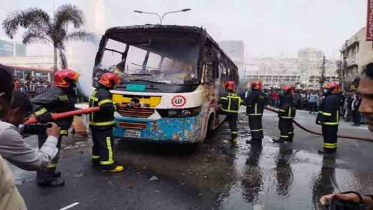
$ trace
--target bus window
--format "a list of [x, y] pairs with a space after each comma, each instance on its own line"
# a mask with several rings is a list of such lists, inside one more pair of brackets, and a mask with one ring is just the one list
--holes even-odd
[[214, 79], [213, 78], [214, 64], [213, 66], [214, 55], [212, 51], [210, 50], [206, 50], [205, 53], [204, 74], [204, 79], [205, 83], [210, 84], [212, 83]]
[[109, 39], [106, 46], [106, 50], [104, 52], [102, 62], [101, 64], [102, 68], [106, 69], [110, 69], [113, 65], [115, 65], [121, 61], [122, 59], [122, 54], [125, 50], [126, 46], [126, 44]]

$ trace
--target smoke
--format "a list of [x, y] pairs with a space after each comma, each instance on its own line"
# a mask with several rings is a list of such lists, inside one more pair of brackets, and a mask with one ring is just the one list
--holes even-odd
[[94, 64], [95, 56], [98, 49], [98, 44], [94, 43], [70, 43], [68, 49], [68, 58], [69, 68], [70, 68], [80, 73], [79, 83], [79, 87], [82, 91], [84, 95], [88, 97], [92, 94], [93, 90], [92, 85], [92, 76]]

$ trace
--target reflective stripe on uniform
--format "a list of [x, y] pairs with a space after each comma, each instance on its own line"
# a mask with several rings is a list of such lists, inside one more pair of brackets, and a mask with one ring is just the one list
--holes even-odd
[[259, 104], [255, 103], [254, 111], [254, 115], [255, 114], [259, 113], [257, 111], [257, 105]]
[[219, 99], [228, 100], [228, 98], [226, 97], [222, 97]]
[[220, 109], [226, 112], [235, 113], [239, 113], [239, 111], [237, 110], [235, 111], [229, 110], [222, 108]]
[[320, 113], [326, 116], [332, 116], [332, 114], [330, 113], [320, 111], [319, 113]]
[[337, 122], [324, 122], [324, 125], [339, 125], [339, 123]]
[[107, 136], [106, 141], [108, 152], [108, 160], [106, 161], [100, 161], [100, 164], [103, 165], [110, 165], [114, 163], [113, 158], [113, 153], [112, 149], [111, 140], [109, 136], [108, 138]]
[[289, 136], [282, 135], [279, 137], [284, 138], [289, 138]]
[[38, 115], [36, 116], [41, 115], [47, 112], [47, 109], [45, 108], [44, 108], [40, 109], [40, 110], [35, 112], [35, 115]]
[[109, 103], [113, 103], [112, 100], [108, 99], [104, 99], [106, 100], [100, 100], [102, 101], [98, 102], [98, 105], [101, 106], [103, 104]]
[[337, 143], [324, 143], [324, 148], [332, 149], [337, 148]]
[[115, 123], [115, 121], [100, 122], [94, 122], [90, 121], [89, 124], [89, 125], [98, 126], [105, 126], [114, 125]]
[[49, 168], [56, 168], [57, 166], [57, 164], [52, 164], [54, 163], [50, 164], [46, 167]]
[[258, 129], [254, 130], [251, 130], [251, 132], [259, 132], [263, 130], [264, 129]]
[[291, 117], [292, 108], [290, 106], [289, 108], [289, 112], [288, 117]]
[[101, 156], [93, 155], [90, 157], [93, 159], [99, 159], [100, 157]]
[[261, 116], [262, 114], [263, 113], [259, 113], [255, 114], [246, 114], [249, 116]]
[[94, 101], [98, 101], [98, 98], [93, 96], [91, 96], [90, 99]]
[[231, 134], [238, 134], [238, 131], [231, 131]]
[[68, 134], [68, 130], [61, 130], [60, 133], [61, 135], [65, 135]]

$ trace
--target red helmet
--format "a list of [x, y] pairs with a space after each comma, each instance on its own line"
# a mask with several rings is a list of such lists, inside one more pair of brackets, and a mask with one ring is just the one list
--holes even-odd
[[64, 69], [57, 71], [54, 75], [54, 82], [55, 86], [66, 88], [66, 87], [70, 87], [70, 85], [77, 82], [79, 78], [80, 74], [77, 72], [73, 70], [69, 69]]
[[330, 82], [326, 82], [328, 83], [324, 84], [324, 88], [327, 89], [329, 89], [331, 93], [340, 93], [340, 86], [337, 82], [333, 82], [334, 81]]
[[259, 90], [262, 89], [262, 82], [259, 80], [255, 80], [257, 81], [252, 81], [250, 84], [251, 89], [255, 89]]
[[283, 91], [285, 92], [289, 92], [291, 94], [295, 93], [294, 92], [295, 87], [291, 85], [284, 85], [282, 88]]
[[225, 84], [225, 89], [227, 90], [231, 90], [232, 92], [235, 88], [235, 83], [232, 81], [227, 81]]
[[109, 88], [113, 88], [114, 86], [119, 84], [120, 83], [120, 79], [116, 74], [112, 73], [106, 73], [102, 75], [99, 81], [99, 83]]

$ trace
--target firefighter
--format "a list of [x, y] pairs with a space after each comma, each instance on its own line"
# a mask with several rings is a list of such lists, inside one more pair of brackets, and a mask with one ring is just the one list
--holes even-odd
[[322, 130], [324, 141], [324, 149], [317, 151], [321, 154], [331, 154], [336, 153], [337, 149], [337, 138], [338, 128], [340, 117], [340, 112], [339, 107], [341, 103], [342, 99], [340, 92], [340, 85], [335, 82], [329, 82], [324, 85], [324, 93], [325, 97], [321, 105], [320, 110], [317, 117], [316, 124], [320, 125], [322, 126]]
[[[34, 107], [36, 118], [42, 123], [50, 122], [54, 121], [51, 116], [51, 113], [60, 113], [75, 110], [76, 96], [75, 89], [80, 75], [76, 71], [68, 69], [58, 70], [54, 75], [54, 87], [32, 99], [32, 103]], [[56, 156], [46, 168], [37, 172], [37, 181], [39, 186], [64, 186], [64, 180], [60, 178], [61, 173], [56, 171], [59, 158], [59, 152]], [[56, 120], [56, 124], [61, 128], [61, 134], [57, 146], [60, 150], [62, 136], [68, 136], [68, 129], [70, 128], [73, 121], [73, 115], [72, 117], [64, 118]], [[38, 136], [39, 148], [43, 145], [47, 138], [47, 136]]]
[[119, 105], [114, 104], [112, 100], [112, 95], [110, 90], [120, 83], [120, 78], [116, 74], [112, 73], [104, 73], [101, 77], [98, 82], [99, 84], [97, 89], [93, 93], [90, 98], [89, 103], [90, 108], [100, 106], [100, 111], [90, 113], [89, 118], [89, 123], [92, 134], [93, 142], [94, 144], [92, 150], [92, 162], [93, 166], [100, 166], [101, 170], [107, 172], [120, 172], [124, 170], [124, 166], [117, 165], [114, 163], [113, 150], [113, 126], [115, 125], [114, 116], [115, 111]]
[[246, 112], [248, 116], [249, 125], [251, 132], [251, 137], [252, 137], [250, 141], [248, 139], [246, 142], [247, 144], [254, 143], [262, 143], [263, 135], [262, 117], [264, 109], [265, 103], [265, 95], [261, 89], [262, 89], [262, 82], [260, 81], [255, 81], [251, 82], [250, 87], [252, 91], [251, 92], [248, 96], [245, 101], [246, 106]]
[[293, 120], [296, 114], [296, 101], [294, 97], [293, 98], [294, 90], [294, 86], [289, 85], [285, 85], [282, 87], [283, 93], [280, 97], [279, 114], [279, 124], [278, 126], [280, 130], [280, 138], [276, 140], [274, 140], [274, 142], [279, 143], [287, 142], [291, 142], [293, 141], [294, 133]]
[[237, 144], [238, 131], [237, 122], [239, 109], [242, 102], [241, 98], [234, 92], [235, 88], [235, 83], [232, 81], [227, 81], [225, 84], [226, 93], [221, 97], [220, 98], [219, 102], [220, 106], [221, 111], [222, 110], [223, 114], [227, 115], [227, 118], [231, 132], [231, 140], [233, 144]]

